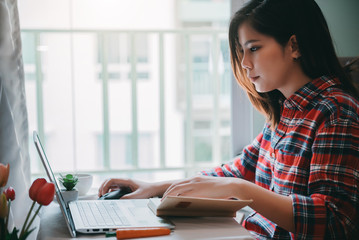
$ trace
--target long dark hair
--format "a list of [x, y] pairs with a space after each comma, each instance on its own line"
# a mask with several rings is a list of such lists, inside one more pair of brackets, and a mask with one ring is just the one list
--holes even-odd
[[238, 82], [246, 91], [249, 98], [253, 105], [267, 117], [267, 121], [270, 122], [273, 128], [280, 122], [280, 99], [284, 97], [277, 89], [266, 93], [261, 93], [257, 92], [254, 86], [247, 77], [245, 70], [241, 67], [242, 56], [238, 36], [238, 29], [244, 22], [248, 24], [259, 33], [272, 37], [283, 47], [287, 44], [291, 36], [295, 34], [301, 56], [298, 60], [304, 73], [312, 79], [325, 75], [339, 78], [342, 84], [342, 88], [354, 97], [359, 98], [358, 90], [353, 85], [349, 75], [340, 64], [334, 48], [332, 40], [327, 23], [319, 7], [314, 0], [251, 0], [242, 8], [233, 15], [229, 29], [229, 42], [231, 54], [231, 62], [234, 75]]

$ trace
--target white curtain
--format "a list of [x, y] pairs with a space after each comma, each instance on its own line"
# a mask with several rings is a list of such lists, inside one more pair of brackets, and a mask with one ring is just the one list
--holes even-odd
[[[17, 2], [16, 0], [0, 0], [0, 162], [5, 164], [10, 163], [10, 176], [7, 186], [12, 186], [15, 190], [16, 194], [16, 198], [12, 204], [13, 223], [20, 230], [31, 204], [31, 201], [28, 196], [28, 191], [30, 184], [30, 162], [28, 148], [28, 123], [25, 91], [23, 66], [21, 48], [21, 38]], [[30, 235], [28, 239], [36, 239], [39, 226], [39, 217], [33, 226], [37, 229]]]

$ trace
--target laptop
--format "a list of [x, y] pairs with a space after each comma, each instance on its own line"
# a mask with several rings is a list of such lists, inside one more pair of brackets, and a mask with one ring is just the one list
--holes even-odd
[[147, 206], [149, 199], [134, 199], [112, 200], [81, 200], [71, 201], [67, 204], [64, 200], [57, 182], [38, 135], [36, 131], [33, 131], [33, 137], [34, 143], [49, 179], [55, 186], [57, 203], [59, 203], [61, 211], [65, 219], [66, 224], [72, 237], [76, 237], [76, 232], [89, 234], [110, 232], [122, 227], [164, 227], [172, 229], [175, 227], [170, 221], [164, 218], [158, 217]]

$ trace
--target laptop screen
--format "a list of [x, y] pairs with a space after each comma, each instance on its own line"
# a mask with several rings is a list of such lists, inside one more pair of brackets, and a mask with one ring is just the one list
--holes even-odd
[[55, 186], [56, 192], [56, 198], [60, 206], [62, 212], [65, 218], [66, 223], [69, 229], [72, 236], [72, 237], [76, 237], [76, 233], [75, 228], [68, 210], [68, 207], [63, 198], [60, 189], [58, 185], [54, 174], [48, 160], [42, 145], [39, 137], [36, 131], [34, 131], [33, 134], [33, 139], [38, 153], [45, 169], [49, 179]]

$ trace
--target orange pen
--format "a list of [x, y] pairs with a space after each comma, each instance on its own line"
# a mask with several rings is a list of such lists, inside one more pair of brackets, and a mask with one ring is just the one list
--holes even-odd
[[135, 228], [120, 228], [116, 230], [116, 233], [110, 233], [106, 234], [106, 237], [117, 235], [116, 236], [117, 239], [127, 239], [136, 238], [151, 237], [156, 236], [169, 235], [171, 232], [171, 230], [167, 228], [161, 227], [137, 227]]

